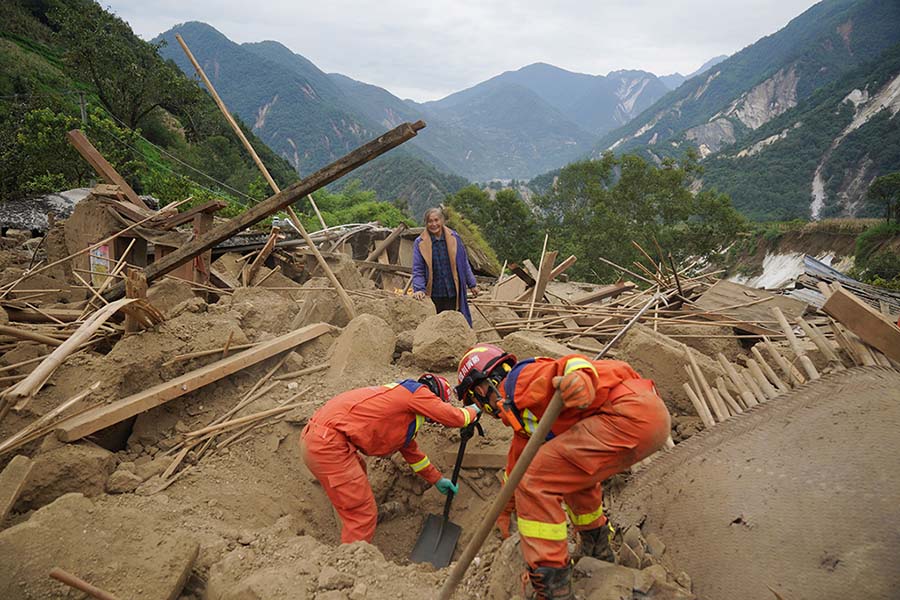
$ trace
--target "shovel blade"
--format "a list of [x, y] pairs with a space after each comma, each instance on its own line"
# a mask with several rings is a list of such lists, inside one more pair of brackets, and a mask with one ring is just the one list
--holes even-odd
[[442, 568], [450, 564], [454, 552], [461, 533], [461, 527], [449, 520], [445, 521], [442, 515], [430, 514], [427, 518], [409, 560], [420, 563], [429, 562], [437, 568]]

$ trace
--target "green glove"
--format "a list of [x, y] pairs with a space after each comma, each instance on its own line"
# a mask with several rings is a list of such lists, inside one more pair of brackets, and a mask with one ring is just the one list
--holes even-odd
[[439, 492], [445, 495], [452, 491], [454, 495], [458, 493], [458, 485], [454, 484], [450, 479], [445, 478], [441, 478], [436, 482], [435, 486]]

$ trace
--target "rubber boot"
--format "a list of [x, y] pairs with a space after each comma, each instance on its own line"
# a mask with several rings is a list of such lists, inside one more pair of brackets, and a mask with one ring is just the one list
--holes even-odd
[[573, 569], [571, 563], [565, 567], [528, 567], [528, 575], [532, 587], [535, 593], [534, 600], [574, 600], [574, 595], [571, 583]]
[[598, 528], [580, 531], [581, 541], [581, 547], [583, 555], [592, 557], [609, 562], [615, 562], [615, 558], [610, 545], [610, 539], [615, 534], [608, 523]]

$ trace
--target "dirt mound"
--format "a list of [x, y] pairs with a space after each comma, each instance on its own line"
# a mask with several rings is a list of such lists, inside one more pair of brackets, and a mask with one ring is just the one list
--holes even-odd
[[476, 334], [469, 326], [462, 314], [456, 311], [446, 311], [427, 319], [417, 328], [414, 337], [412, 354], [415, 362], [423, 368], [429, 371], [438, 371], [454, 369], [465, 352], [477, 342]]
[[535, 332], [522, 330], [513, 333], [504, 338], [501, 344], [504, 350], [515, 355], [520, 360], [533, 357], [547, 357], [556, 358], [575, 353], [571, 349], [556, 341], [545, 337]]
[[0, 597], [27, 600], [40, 600], [73, 598], [72, 589], [46, 576], [53, 567], [60, 567], [121, 598], [172, 600], [177, 598], [189, 575], [198, 551], [198, 545], [185, 533], [138, 511], [106, 507], [102, 509], [80, 494], [68, 494], [33, 514], [29, 520], [0, 532], [0, 561], [5, 566], [0, 571]]
[[[41, 290], [47, 291], [39, 297], [39, 301], [46, 304], [59, 303], [72, 303], [86, 299], [87, 295], [86, 290], [69, 286], [65, 281], [53, 278], [43, 273], [38, 273], [19, 283], [11, 290], [14, 294], [18, 290], [22, 290], [21, 296], [32, 296]], [[9, 268], [4, 271], [0, 284], [6, 285], [21, 277], [24, 271], [17, 268]]]
[[[345, 290], [353, 290], [372, 289], [376, 285], [369, 279], [363, 277], [358, 268], [355, 261], [348, 255], [341, 253], [337, 253], [328, 257], [326, 261], [332, 271]], [[308, 257], [312, 262], [313, 266], [310, 270], [310, 274], [313, 278], [325, 275], [312, 257]]]
[[63, 495], [72, 492], [77, 492], [89, 496], [95, 496], [104, 492], [106, 480], [115, 468], [116, 459], [112, 453], [89, 442], [81, 442], [74, 444], [57, 444], [51, 437], [44, 441], [50, 449], [36, 456], [31, 474], [15, 508], [17, 512], [36, 509], [48, 504]]
[[[615, 358], [626, 361], [642, 376], [653, 380], [667, 406], [684, 414], [696, 415], [692, 404], [684, 392], [683, 385], [689, 378], [683, 367], [688, 361], [685, 354], [684, 345], [669, 337], [641, 324], [635, 324], [617, 344]], [[725, 375], [715, 360], [692, 349], [699, 367], [709, 382]]]
[[327, 375], [332, 379], [343, 378], [350, 376], [355, 380], [364, 379], [370, 372], [380, 370], [391, 362], [396, 342], [396, 335], [385, 321], [374, 315], [363, 314], [352, 320], [338, 337], [330, 352], [330, 368]]
[[427, 300], [423, 301], [416, 300], [409, 296], [394, 295], [390, 297], [371, 299], [363, 299], [355, 302], [357, 311], [361, 314], [366, 313], [378, 316], [390, 325], [396, 333], [417, 328], [423, 321], [436, 314], [433, 303]]
[[[710, 357], [714, 357], [721, 352], [730, 362], [736, 362], [739, 356], [747, 354], [735, 334], [734, 330], [729, 327], [724, 327], [700, 325], [673, 325], [666, 322], [660, 329], [662, 333]], [[682, 336], [694, 336], [692, 337], [680, 337]]]
[[187, 282], [170, 278], [165, 278], [155, 283], [148, 289], [147, 296], [150, 303], [162, 312], [165, 316], [170, 317], [176, 308], [184, 302], [197, 298], [191, 287]]
[[[9, 366], [49, 354], [52, 349], [48, 346], [35, 342], [19, 342], [15, 347], [4, 354], [0, 359], [0, 365]], [[20, 366], [13, 369], [13, 373], [22, 374], [29, 373], [37, 366], [38, 362]]]

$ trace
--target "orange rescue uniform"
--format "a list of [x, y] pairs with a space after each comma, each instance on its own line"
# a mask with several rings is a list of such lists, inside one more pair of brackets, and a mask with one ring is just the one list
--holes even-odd
[[530, 566], [565, 567], [568, 563], [566, 512], [577, 530], [588, 530], [603, 526], [607, 521], [602, 508], [602, 481], [634, 464], [662, 447], [670, 432], [670, 416], [651, 381], [643, 379], [625, 362], [611, 360], [591, 361], [580, 355], [571, 355], [559, 359], [539, 358], [519, 362], [504, 379], [502, 421], [516, 430], [509, 450], [506, 473], [509, 474], [554, 394], [552, 379], [582, 368], [589, 375], [595, 390], [594, 401], [583, 409], [566, 407], [561, 412], [546, 441], [539, 450], [516, 490], [513, 502], [506, 508], [505, 519], [515, 509], [523, 556]]
[[367, 479], [365, 463], [360, 453], [370, 456], [388, 456], [398, 451], [415, 472], [431, 484], [436, 483], [442, 475], [419, 448], [414, 438], [426, 417], [443, 425], [451, 427], [466, 427], [476, 418], [475, 409], [454, 407], [434, 395], [427, 386], [412, 380], [405, 380], [398, 383], [350, 390], [332, 398], [313, 415], [301, 434], [301, 456], [309, 469], [322, 485], [342, 521], [341, 542], [348, 543], [359, 540], [372, 542], [377, 520], [377, 509], [373, 493]]

